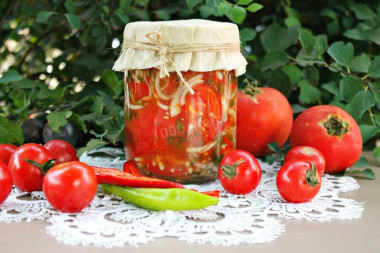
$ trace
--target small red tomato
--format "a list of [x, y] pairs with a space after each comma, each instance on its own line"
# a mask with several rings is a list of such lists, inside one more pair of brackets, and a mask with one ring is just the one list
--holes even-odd
[[[47, 149], [42, 146], [38, 144], [31, 144], [25, 144], [17, 148], [11, 157], [9, 163], [9, 168], [12, 174], [14, 183], [16, 187], [23, 191], [28, 192], [38, 191], [42, 190], [42, 186], [43, 176], [47, 169], [49, 169], [51, 162], [54, 158]], [[41, 169], [27, 161], [27, 160], [31, 161], [40, 165], [45, 168]]]
[[76, 161], [72, 162], [56, 165], [47, 172], [43, 181], [43, 190], [47, 200], [54, 208], [62, 212], [69, 213], [73, 213], [80, 212], [81, 210], [89, 205], [95, 196], [97, 191], [97, 180], [94, 171], [86, 164]]
[[324, 175], [323, 174], [325, 170], [325, 160], [323, 154], [315, 148], [307, 146], [298, 146], [293, 148], [289, 151], [285, 157], [284, 163], [286, 163], [295, 160], [303, 160], [307, 161], [312, 162], [315, 166], [320, 175]]
[[7, 165], [9, 164], [10, 157], [11, 157], [14, 152], [17, 148], [18, 147], [10, 144], [0, 144], [0, 161], [1, 161]]
[[1, 204], [6, 200], [10, 193], [12, 189], [13, 183], [13, 181], [11, 173], [6, 164], [0, 161], [0, 204]]
[[315, 197], [318, 193], [320, 189], [321, 185], [321, 177], [313, 164], [309, 162], [301, 160], [294, 160], [283, 165], [278, 172], [276, 179], [276, 183], [278, 191], [280, 194], [286, 201], [294, 203], [300, 203], [309, 201]]
[[74, 161], [78, 161], [77, 153], [75, 148], [69, 143], [63, 140], [57, 139], [53, 139], [45, 144], [44, 146], [52, 155], [57, 162], [58, 163], [64, 163]]
[[344, 170], [348, 167], [352, 166], [359, 159], [362, 152], [362, 138], [360, 130], [355, 120], [345, 111], [335, 106], [327, 105], [321, 105], [312, 107], [302, 112], [295, 121], [290, 136], [290, 143], [291, 147], [300, 146], [310, 146], [315, 148], [321, 152], [324, 156], [326, 164], [325, 173], [335, 173]]
[[218, 175], [220, 182], [225, 190], [231, 193], [236, 194], [247, 194], [253, 191], [258, 185], [261, 179], [261, 168], [258, 162], [255, 157], [248, 152], [241, 150], [235, 150], [226, 154], [220, 163], [218, 171]]

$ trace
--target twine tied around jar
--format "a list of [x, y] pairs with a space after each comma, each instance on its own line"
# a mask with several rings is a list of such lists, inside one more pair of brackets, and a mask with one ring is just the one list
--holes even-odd
[[[174, 53], [202, 52], [240, 52], [240, 42], [236, 43], [214, 44], [198, 44], [179, 46], [168, 46], [163, 43], [161, 33], [158, 31], [155, 32], [151, 32], [145, 35], [151, 43], [141, 43], [128, 41], [124, 41], [123, 45], [123, 49], [127, 49], [130, 48], [140, 50], [151, 50], [155, 51], [159, 54], [161, 59], [160, 74], [160, 79], [170, 75], [169, 74], [166, 65], [169, 61], [171, 63], [180, 81], [184, 84], [191, 94], [194, 94], [194, 90], [192, 88], [184, 78], [181, 72], [169, 54]], [[156, 35], [154, 39], [153, 35]]]

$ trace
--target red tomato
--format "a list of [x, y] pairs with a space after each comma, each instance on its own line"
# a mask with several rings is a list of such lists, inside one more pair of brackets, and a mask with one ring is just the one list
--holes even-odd
[[21, 190], [27, 192], [39, 191], [42, 190], [43, 174], [42, 170], [26, 161], [25, 159], [31, 160], [40, 164], [44, 164], [49, 161], [54, 159], [54, 158], [47, 149], [42, 146], [38, 144], [25, 144], [17, 148], [10, 159], [9, 164], [9, 168], [12, 174], [15, 186]]
[[292, 127], [293, 117], [291, 106], [284, 95], [276, 89], [270, 88], [262, 88], [252, 89], [244, 93], [238, 90], [237, 99], [237, 149], [245, 150], [251, 153], [255, 156], [262, 156], [273, 152], [268, 148], [267, 144], [276, 142], [280, 147], [284, 145], [288, 138]]
[[10, 144], [0, 144], [0, 161], [4, 162], [7, 166], [9, 163], [9, 161], [11, 156], [17, 148], [18, 147]]
[[261, 168], [257, 160], [249, 153], [245, 151], [241, 150], [235, 150], [226, 154], [219, 165], [218, 174], [219, 179], [224, 189], [229, 192], [235, 194], [247, 194], [254, 190], [258, 185], [261, 179]]
[[193, 86], [194, 94], [188, 94], [185, 100], [185, 104], [182, 110], [183, 124], [187, 134], [187, 139], [189, 146], [200, 146], [208, 143], [214, 140], [221, 128], [222, 110], [221, 100], [216, 90], [208, 85], [203, 83]]
[[323, 154], [326, 164], [325, 173], [333, 173], [341, 171], [355, 164], [362, 152], [362, 139], [359, 127], [353, 118], [345, 111], [337, 107], [329, 105], [321, 105], [312, 107], [306, 110], [299, 115], [294, 123], [290, 137], [290, 143], [291, 147], [300, 146], [310, 146], [315, 148]]
[[47, 200], [54, 208], [62, 212], [69, 213], [73, 213], [80, 212], [81, 210], [89, 205], [95, 196], [97, 191], [97, 180], [94, 172], [89, 165], [75, 161], [70, 163], [59, 164], [50, 169], [46, 174], [43, 181], [43, 190]]
[[320, 189], [321, 185], [321, 176], [318, 172], [313, 164], [309, 162], [301, 160], [295, 160], [290, 162], [283, 165], [278, 172], [276, 179], [276, 183], [278, 191], [280, 194], [286, 201], [294, 203], [300, 203], [309, 201], [315, 197], [318, 193]]
[[46, 143], [44, 146], [52, 155], [58, 164], [59, 163], [64, 163], [72, 161], [77, 161], [79, 160], [76, 154], [77, 154], [76, 149], [69, 143], [63, 140], [58, 139], [54, 139]]
[[1, 204], [6, 200], [10, 193], [12, 189], [13, 183], [13, 181], [11, 173], [6, 164], [0, 161], [0, 204]]
[[321, 176], [324, 173], [325, 169], [325, 160], [323, 154], [315, 148], [307, 146], [298, 146], [293, 148], [289, 151], [285, 157], [284, 163], [286, 163], [295, 160], [303, 160], [307, 161], [312, 162]]

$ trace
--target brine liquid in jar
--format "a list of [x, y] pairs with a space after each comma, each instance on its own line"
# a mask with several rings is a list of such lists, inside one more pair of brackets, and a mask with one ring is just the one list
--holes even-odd
[[220, 160], [228, 152], [235, 149], [236, 136], [236, 107], [237, 79], [230, 70], [218, 70], [207, 72], [196, 72], [192, 71], [182, 72], [184, 78], [194, 91], [194, 95], [190, 93], [188, 89], [179, 79], [175, 72], [170, 72], [170, 76], [163, 78], [159, 78], [159, 70], [152, 68], [141, 70], [130, 70], [125, 72], [125, 144], [127, 156], [135, 161], [139, 169], [144, 175], [156, 177], [184, 183], [195, 183], [211, 181], [217, 178], [217, 171]]

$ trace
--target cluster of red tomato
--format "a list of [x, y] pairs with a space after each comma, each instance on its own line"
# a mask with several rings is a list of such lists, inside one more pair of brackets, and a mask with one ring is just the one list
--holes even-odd
[[287, 201], [297, 203], [309, 201], [317, 195], [321, 186], [321, 177], [323, 173], [334, 173], [339, 172], [355, 164], [361, 155], [362, 147], [362, 139], [359, 127], [353, 118], [345, 111], [335, 106], [328, 105], [314, 106], [302, 112], [293, 124], [293, 116], [291, 106], [285, 97], [277, 90], [270, 88], [257, 88], [249, 87], [246, 89], [238, 92], [237, 105], [237, 146], [238, 150], [228, 153], [221, 162], [219, 169], [219, 178], [224, 188], [228, 191], [235, 194], [245, 194], [254, 190], [260, 182], [261, 174], [260, 166], [254, 156], [261, 156], [271, 153], [268, 144], [276, 142], [280, 147], [290, 138], [290, 144], [292, 148], [285, 157], [284, 164], [280, 169], [277, 175], [276, 182], [279, 193]]
[[26, 192], [40, 191], [43, 190], [46, 198], [53, 207], [63, 212], [78, 212], [90, 204], [96, 194], [97, 188], [97, 180], [94, 172], [91, 167], [78, 161], [75, 148], [67, 142], [62, 140], [51, 140], [43, 146], [38, 144], [31, 143], [22, 145], [19, 147], [7, 144], [0, 144], [0, 204], [6, 200], [12, 189], [13, 184], [19, 189]]

